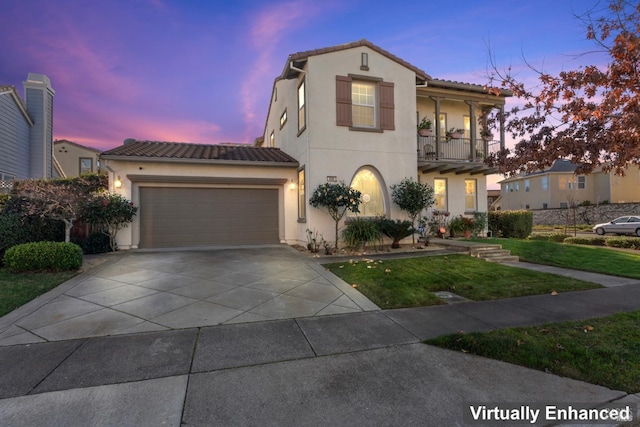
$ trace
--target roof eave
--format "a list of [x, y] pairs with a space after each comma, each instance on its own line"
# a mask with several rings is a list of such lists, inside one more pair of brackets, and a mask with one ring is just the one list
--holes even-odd
[[246, 160], [231, 160], [209, 159], [178, 158], [162, 157], [139, 156], [123, 155], [101, 155], [101, 159], [106, 160], [111, 160], [135, 162], [151, 162], [174, 163], [197, 164], [204, 164], [224, 166], [253, 166], [276, 167], [283, 167], [298, 168], [299, 162], [256, 161]]

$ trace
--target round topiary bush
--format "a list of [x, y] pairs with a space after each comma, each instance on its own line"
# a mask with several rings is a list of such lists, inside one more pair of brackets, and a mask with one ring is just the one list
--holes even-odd
[[57, 242], [32, 242], [13, 246], [6, 251], [3, 259], [5, 267], [14, 272], [19, 272], [49, 270], [72, 270], [80, 268], [83, 260], [82, 255], [82, 249], [77, 245], [73, 243]]

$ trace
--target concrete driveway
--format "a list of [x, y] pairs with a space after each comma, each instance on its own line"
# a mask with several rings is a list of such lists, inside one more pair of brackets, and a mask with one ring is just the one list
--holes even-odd
[[328, 272], [316, 262], [287, 246], [274, 245], [261, 247], [225, 248], [164, 251], [148, 251], [136, 250], [111, 255], [111, 260], [74, 278], [21, 308], [0, 319], [0, 345], [9, 345], [142, 332], [169, 330], [225, 324], [369, 311], [379, 309], [361, 294]]

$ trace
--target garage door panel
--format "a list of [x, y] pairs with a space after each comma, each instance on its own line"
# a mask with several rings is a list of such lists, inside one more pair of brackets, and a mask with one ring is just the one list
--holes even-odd
[[277, 243], [279, 218], [278, 211], [278, 189], [237, 189], [142, 187], [140, 191], [140, 247], [164, 247], [270, 243]]

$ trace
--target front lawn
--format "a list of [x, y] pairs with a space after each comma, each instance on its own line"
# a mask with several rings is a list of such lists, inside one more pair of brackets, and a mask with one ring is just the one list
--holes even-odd
[[640, 279], [640, 254], [621, 251], [600, 247], [573, 245], [547, 241], [512, 239], [483, 239], [478, 241], [485, 243], [487, 242], [501, 244], [503, 249], [510, 250], [513, 255], [519, 256], [521, 261], [606, 274]]
[[332, 272], [357, 289], [373, 302], [383, 309], [424, 306], [442, 304], [442, 300], [436, 297], [432, 292], [447, 291], [474, 300], [489, 300], [550, 293], [599, 288], [599, 285], [559, 276], [492, 263], [465, 255], [449, 255], [445, 256], [432, 256], [380, 261], [369, 260], [351, 261], [324, 265]]
[[533, 327], [511, 328], [482, 333], [473, 333], [449, 335], [425, 341], [425, 343], [520, 365], [630, 393], [640, 393], [640, 315], [640, 310], [596, 319], [566, 322]]
[[78, 271], [52, 272], [24, 273], [18, 274], [11, 273], [6, 269], [0, 269], [0, 317], [27, 303], [38, 296], [54, 288], [61, 283], [76, 275]]

